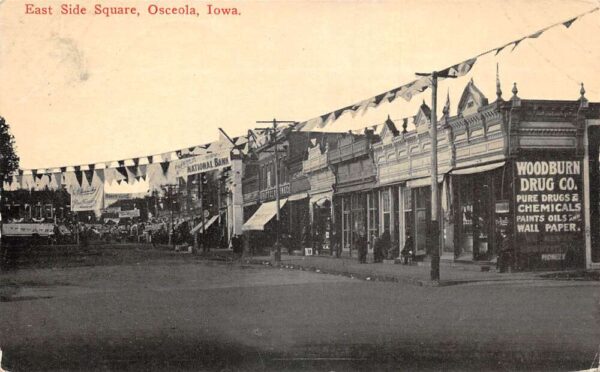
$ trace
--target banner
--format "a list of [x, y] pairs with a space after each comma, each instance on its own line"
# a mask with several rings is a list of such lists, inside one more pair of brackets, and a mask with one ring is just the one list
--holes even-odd
[[7, 223], [2, 225], [2, 236], [21, 236], [21, 237], [34, 235], [45, 236], [54, 235], [54, 225], [50, 223]]
[[124, 211], [122, 210], [118, 212], [119, 218], [129, 218], [140, 217], [140, 210], [138, 209], [135, 209], [131, 210], [126, 210]]
[[174, 167], [177, 177], [186, 177], [190, 175], [206, 172], [223, 168], [231, 165], [230, 153], [229, 149], [225, 152], [210, 154], [200, 155], [192, 157], [175, 160], [172, 165]]
[[77, 212], [82, 211], [98, 211], [102, 209], [104, 205], [104, 192], [103, 185], [101, 184], [99, 185], [93, 186], [83, 189], [76, 189], [71, 192], [71, 211]]

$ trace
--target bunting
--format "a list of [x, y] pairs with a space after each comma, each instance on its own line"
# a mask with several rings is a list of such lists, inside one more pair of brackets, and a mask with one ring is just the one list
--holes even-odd
[[89, 185], [91, 185], [92, 184], [94, 172], [93, 169], [89, 169], [91, 170], [87, 170], [83, 171], [84, 174]]
[[82, 187], [82, 183], [83, 179], [82, 178], [83, 176], [81, 171], [76, 168], [80, 168], [79, 167], [75, 167], [76, 169], [74, 173], [75, 173], [76, 179], [79, 186], [80, 187]]
[[101, 183], [103, 183], [105, 182], [105, 178], [104, 173], [105, 175], [105, 170], [101, 169], [97, 169], [96, 171], [95, 169], [95, 176], [99, 179]]
[[[400, 96], [408, 102], [416, 95], [425, 91], [431, 84], [431, 77], [426, 76], [370, 98], [320, 116], [300, 123], [299, 130], [304, 131], [311, 130], [316, 127], [324, 128], [333, 121], [337, 120], [346, 112], [350, 111], [354, 117], [359, 110], [363, 113], [369, 108], [376, 108], [384, 100], [391, 102]], [[549, 29], [557, 26], [562, 25], [568, 28], [577, 20], [586, 15], [597, 11], [600, 7], [596, 7], [568, 20], [548, 26], [526, 36], [486, 51], [464, 61], [439, 71], [438, 78], [443, 79], [449, 77], [460, 77], [469, 73], [479, 57], [483, 56], [490, 53], [497, 55], [512, 44], [511, 53], [524, 39], [536, 39]]]
[[162, 169], [163, 175], [165, 175], [166, 176], [168, 172], [170, 164], [170, 162], [169, 162], [164, 161], [160, 163]]

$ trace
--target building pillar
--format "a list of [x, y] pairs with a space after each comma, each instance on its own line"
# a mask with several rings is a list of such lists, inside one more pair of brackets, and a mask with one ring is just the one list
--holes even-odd
[[403, 186], [398, 186], [398, 206], [399, 214], [398, 212], [399, 220], [399, 227], [398, 238], [399, 236], [398, 242], [399, 246], [398, 257], [399, 259], [403, 258], [401, 252], [404, 246], [406, 234], [405, 224], [404, 205], [404, 194], [407, 190]]

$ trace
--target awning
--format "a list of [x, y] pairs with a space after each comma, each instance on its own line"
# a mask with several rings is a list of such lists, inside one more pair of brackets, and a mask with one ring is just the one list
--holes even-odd
[[332, 200], [333, 192], [331, 191], [325, 191], [327, 192], [323, 192], [311, 195], [310, 201], [310, 205], [316, 205], [319, 207], [323, 207], [324, 205], [327, 201], [331, 202]]
[[489, 171], [503, 167], [505, 164], [504, 160], [500, 162], [489, 164], [476, 166], [467, 168], [459, 169], [452, 170], [451, 173], [453, 175], [466, 175], [480, 173], [484, 172]]
[[[431, 185], [431, 176], [427, 176], [429, 177], [425, 177], [406, 181], [406, 187], [411, 188], [415, 188], [429, 186]], [[442, 174], [443, 175], [438, 175], [438, 183], [442, 183], [444, 175]]]
[[[218, 216], [219, 215], [212, 216], [206, 223], [205, 231], [207, 229], [217, 220]], [[202, 225], [202, 222], [199, 223], [199, 224], [195, 226], [191, 231], [190, 229], [190, 234], [194, 234], [201, 229]]]
[[296, 201], [304, 199], [308, 197], [308, 193], [304, 192], [304, 193], [295, 194], [288, 197], [288, 201]]
[[[277, 208], [276, 201], [271, 201], [262, 204], [254, 214], [251, 218], [246, 221], [242, 227], [242, 231], [260, 230], [264, 230], [264, 225], [270, 221], [277, 213]], [[280, 200], [280, 207], [284, 206], [287, 200], [286, 198]]]

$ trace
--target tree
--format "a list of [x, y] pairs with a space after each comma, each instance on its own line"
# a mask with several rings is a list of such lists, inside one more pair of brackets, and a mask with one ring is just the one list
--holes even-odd
[[18, 169], [19, 165], [19, 158], [15, 151], [15, 143], [14, 136], [10, 133], [10, 128], [3, 117], [0, 117], [0, 172], [1, 182], [9, 180], [12, 173]]

